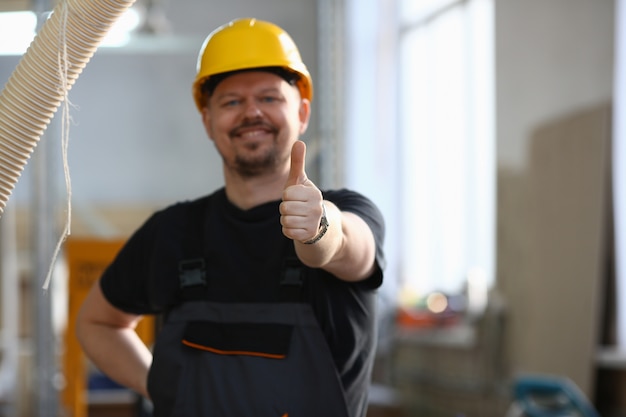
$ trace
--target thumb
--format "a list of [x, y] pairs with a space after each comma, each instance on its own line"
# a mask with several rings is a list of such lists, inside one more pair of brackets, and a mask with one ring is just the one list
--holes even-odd
[[308, 180], [305, 170], [306, 146], [304, 142], [299, 140], [294, 143], [292, 148], [291, 155], [291, 165], [289, 174], [286, 185], [287, 187], [290, 186], [304, 183]]

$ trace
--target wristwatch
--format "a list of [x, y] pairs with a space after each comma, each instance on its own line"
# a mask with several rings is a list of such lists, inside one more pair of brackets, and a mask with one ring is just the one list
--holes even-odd
[[322, 204], [322, 214], [319, 227], [318, 232], [314, 237], [308, 240], [301, 242], [304, 244], [313, 244], [319, 241], [326, 233], [328, 229], [329, 225], [329, 223], [327, 219], [326, 212], [324, 204]]

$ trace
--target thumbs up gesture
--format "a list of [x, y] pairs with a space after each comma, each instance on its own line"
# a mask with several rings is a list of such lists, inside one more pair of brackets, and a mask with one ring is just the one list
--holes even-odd
[[282, 231], [285, 236], [293, 240], [304, 242], [317, 234], [323, 211], [323, 199], [321, 191], [308, 178], [305, 171], [306, 145], [301, 141], [296, 141], [292, 147], [290, 172], [284, 189], [280, 207]]

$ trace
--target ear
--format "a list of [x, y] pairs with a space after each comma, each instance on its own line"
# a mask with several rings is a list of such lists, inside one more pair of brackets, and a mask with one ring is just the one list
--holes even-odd
[[301, 123], [299, 133], [301, 135], [307, 130], [309, 122], [311, 111], [311, 105], [310, 100], [302, 98], [301, 101], [299, 111], [299, 119]]

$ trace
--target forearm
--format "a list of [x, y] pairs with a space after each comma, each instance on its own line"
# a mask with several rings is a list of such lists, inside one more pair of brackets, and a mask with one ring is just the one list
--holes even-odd
[[93, 322], [77, 322], [77, 336], [85, 352], [97, 368], [115, 381], [139, 393], [147, 398], [147, 375], [152, 359], [152, 354], [135, 332], [133, 328], [120, 328]]
[[326, 213], [329, 225], [326, 234], [317, 242], [313, 244], [306, 244], [298, 241], [294, 242], [297, 255], [306, 266], [321, 268], [341, 279], [349, 281], [357, 281], [367, 277], [373, 272], [375, 261], [375, 247], [374, 238], [367, 224], [360, 218], [353, 213], [341, 212], [333, 203], [325, 201]]
[[135, 327], [141, 318], [141, 316], [126, 313], [116, 308], [107, 301], [102, 292], [99, 283], [96, 283], [90, 291], [84, 301], [76, 321], [76, 335], [89, 359], [103, 372], [117, 382], [147, 397], [147, 375], [152, 359], [152, 354], [135, 332]]

